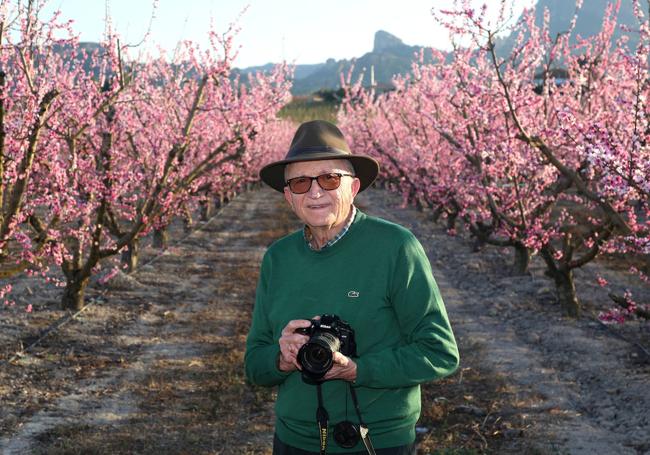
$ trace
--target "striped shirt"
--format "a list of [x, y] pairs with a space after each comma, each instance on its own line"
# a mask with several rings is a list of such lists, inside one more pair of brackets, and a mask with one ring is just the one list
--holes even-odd
[[[333, 238], [326, 243], [320, 250], [327, 248], [333, 245], [345, 235], [348, 231], [354, 220], [356, 216], [356, 208], [353, 204], [351, 212], [348, 220], [346, 224], [340, 232]], [[310, 226], [305, 225], [303, 232], [305, 240], [310, 248], [315, 251], [319, 249], [314, 246], [312, 242], [313, 240], [313, 236], [309, 227]]]

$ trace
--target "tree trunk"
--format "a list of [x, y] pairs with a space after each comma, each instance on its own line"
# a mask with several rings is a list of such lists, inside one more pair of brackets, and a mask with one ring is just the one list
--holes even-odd
[[555, 283], [559, 302], [568, 317], [578, 317], [580, 312], [580, 305], [578, 301], [576, 293], [573, 273], [573, 269], [568, 267], [567, 257], [559, 262], [554, 259], [552, 250], [545, 246], [540, 249], [541, 256], [547, 264], [547, 269], [544, 273], [553, 279]]
[[444, 209], [443, 205], [439, 205], [432, 213], [431, 218], [434, 223], [437, 223], [439, 220], [444, 210]]
[[467, 221], [467, 224], [472, 235], [474, 236], [475, 240], [472, 246], [472, 252], [479, 252], [484, 249], [489, 239], [492, 232], [491, 228], [480, 222], [474, 223]]
[[425, 207], [425, 206], [422, 201], [419, 197], [417, 197], [415, 198], [415, 202], [416, 210], [419, 212], [423, 212]]
[[447, 219], [447, 230], [455, 230], [456, 226], [456, 222], [458, 215], [459, 214], [455, 212], [453, 213], [449, 213]]
[[200, 201], [200, 218], [202, 222], [208, 221], [212, 217], [214, 209], [214, 203], [212, 198], [208, 197], [205, 201]]
[[168, 246], [168, 234], [166, 228], [161, 228], [159, 229], [154, 229], [153, 236], [153, 247], [155, 248], [166, 249]]
[[127, 246], [127, 248], [122, 252], [121, 261], [126, 267], [127, 273], [131, 273], [137, 268], [139, 256], [139, 239], [133, 239]]
[[80, 271], [76, 271], [72, 273], [73, 278], [68, 278], [61, 301], [63, 310], [70, 310], [77, 311], [82, 309], [85, 306], [84, 293], [90, 277], [82, 277]]
[[194, 224], [191, 214], [187, 213], [183, 218], [183, 224], [184, 232], [187, 233], [191, 232], [193, 228]]
[[578, 317], [580, 313], [580, 306], [577, 298], [574, 280], [573, 271], [572, 269], [560, 269], [553, 273], [553, 277], [555, 281], [556, 287], [558, 294], [559, 301], [566, 315], [570, 317]]
[[514, 248], [514, 252], [513, 275], [529, 275], [529, 268], [531, 257], [531, 253], [529, 248], [524, 245], [520, 243], [515, 243]]

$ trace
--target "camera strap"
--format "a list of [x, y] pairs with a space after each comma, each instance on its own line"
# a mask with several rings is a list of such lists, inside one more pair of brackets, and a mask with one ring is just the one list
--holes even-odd
[[352, 384], [348, 383], [353, 402], [357, 416], [359, 420], [359, 432], [365, 447], [369, 455], [376, 455], [374, 448], [370, 440], [369, 434], [369, 430], [362, 418], [358, 401], [355, 390], [352, 386]]
[[318, 403], [318, 407], [316, 413], [316, 417], [319, 430], [320, 446], [320, 454], [323, 455], [326, 453], [327, 444], [328, 428], [328, 424], [329, 416], [326, 410], [323, 405], [321, 384], [320, 382], [316, 384], [317, 388]]
[[[323, 404], [321, 384], [319, 381], [316, 385], [317, 389], [318, 405], [316, 413], [316, 418], [319, 430], [320, 444], [320, 454], [325, 455], [327, 446], [328, 426], [329, 416]], [[369, 455], [377, 455], [370, 440], [368, 427], [362, 419], [359, 405], [355, 390], [350, 383], [348, 383], [356, 413], [359, 420], [359, 433]]]

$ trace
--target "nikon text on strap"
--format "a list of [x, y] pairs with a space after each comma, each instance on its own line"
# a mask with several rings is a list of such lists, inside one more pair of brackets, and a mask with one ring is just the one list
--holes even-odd
[[321, 383], [317, 383], [318, 407], [316, 413], [316, 417], [319, 430], [320, 448], [320, 454], [323, 455], [326, 453], [327, 444], [328, 428], [328, 423], [329, 417], [327, 412], [323, 405]]

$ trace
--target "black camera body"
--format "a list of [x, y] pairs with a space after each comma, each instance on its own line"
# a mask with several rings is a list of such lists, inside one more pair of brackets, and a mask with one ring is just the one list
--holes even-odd
[[297, 359], [302, 368], [302, 376], [306, 383], [319, 383], [322, 378], [333, 366], [333, 352], [338, 352], [349, 357], [356, 357], [356, 344], [354, 331], [349, 324], [335, 315], [324, 314], [318, 319], [312, 319], [310, 327], [296, 329], [297, 333], [308, 335], [309, 339], [299, 350]]

